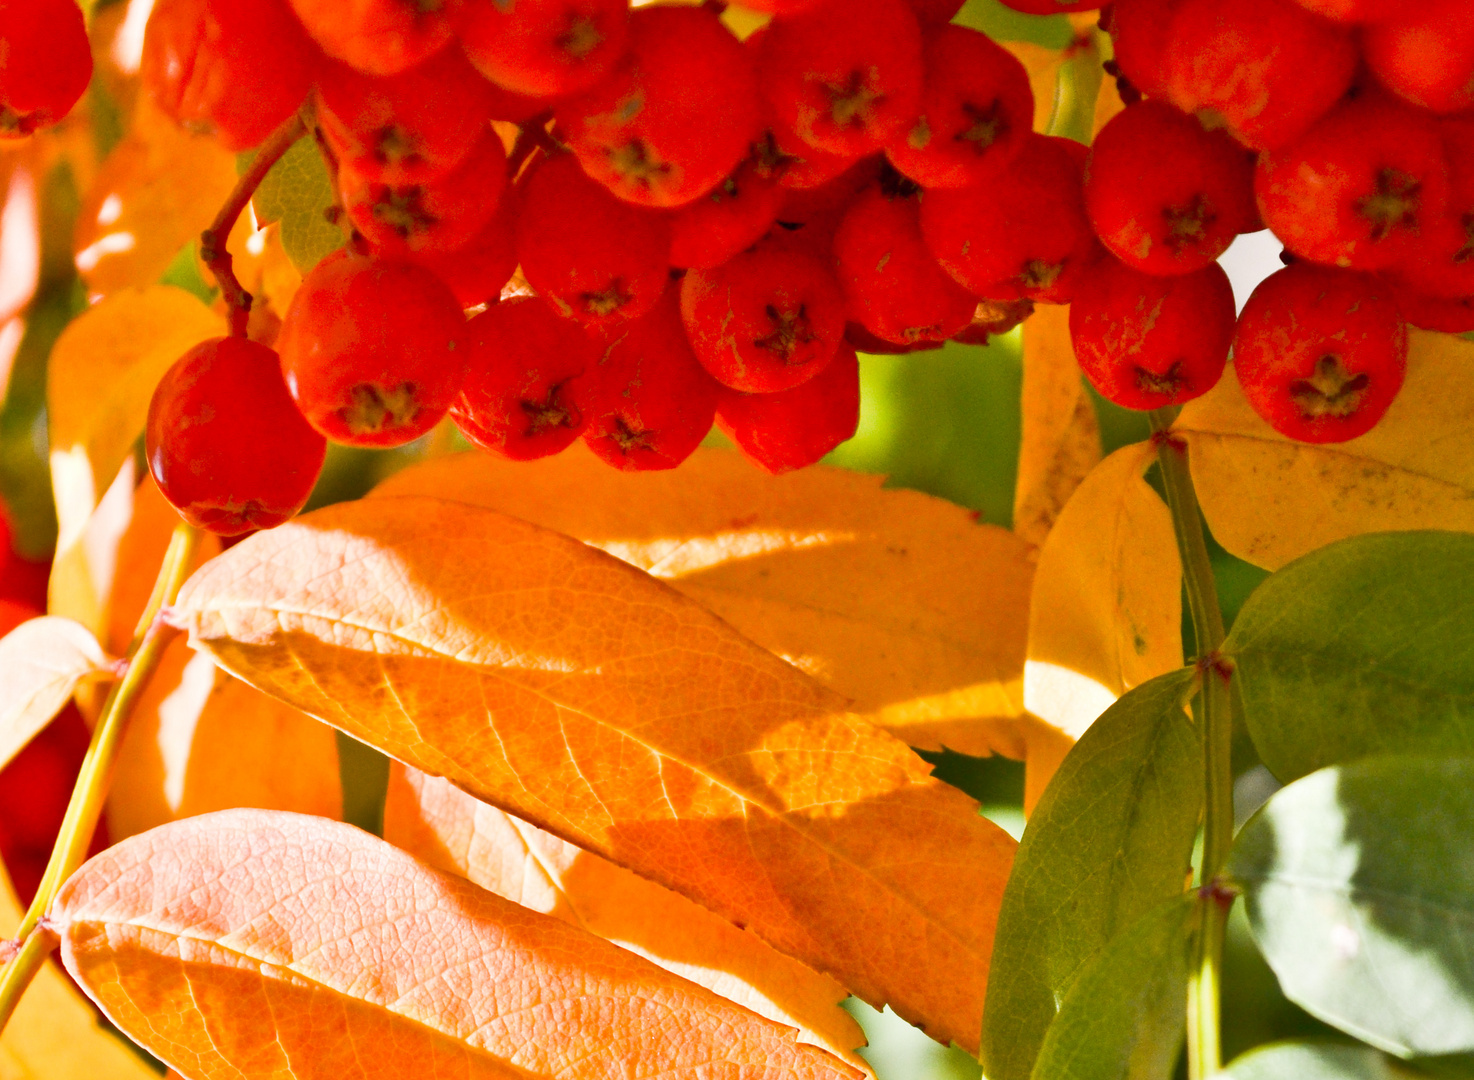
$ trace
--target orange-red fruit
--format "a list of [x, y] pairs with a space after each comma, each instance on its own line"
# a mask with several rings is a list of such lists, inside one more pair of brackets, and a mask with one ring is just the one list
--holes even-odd
[[419, 63], [450, 43], [467, 0], [288, 0], [309, 33], [324, 51], [364, 72], [377, 75], [392, 75]]
[[630, 15], [628, 51], [608, 76], [590, 90], [558, 106], [554, 113], [566, 138], [586, 172], [623, 200], [644, 206], [669, 208], [683, 205], [710, 191], [738, 165], [759, 133], [761, 121], [752, 58], [712, 11], [704, 8], [650, 6]]
[[760, 142], [732, 174], [709, 193], [673, 212], [670, 219], [672, 234], [670, 261], [672, 265], [685, 268], [707, 268], [717, 266], [757, 242], [768, 231], [784, 202], [785, 194], [777, 179], [777, 166], [771, 158], [765, 140]]
[[1354, 23], [1377, 22], [1395, 17], [1408, 6], [1402, 0], [1296, 0], [1301, 6], [1314, 13], [1339, 22]]
[[778, 16], [791, 16], [808, 11], [820, 5], [826, 0], [744, 0], [743, 6], [753, 10], [767, 13]]
[[1345, 441], [1363, 434], [1376, 425], [1400, 390], [1406, 369], [1407, 337], [1405, 322], [1386, 285], [1367, 275], [1297, 262], [1265, 279], [1254, 291], [1240, 315], [1233, 342], [1234, 368], [1249, 404], [1277, 431], [1299, 441], [1320, 443]]
[[326, 257], [304, 278], [284, 318], [278, 343], [285, 380], [299, 409], [316, 430], [338, 443], [382, 448], [402, 445], [424, 434], [442, 419], [461, 388], [466, 368], [465, 323], [459, 303], [446, 285], [425, 268], [409, 263], [369, 259], [343, 249]]
[[984, 34], [966, 27], [947, 25], [928, 37], [925, 50], [926, 74], [919, 115], [904, 133], [886, 145], [887, 158], [906, 176], [925, 187], [963, 187], [989, 180], [1012, 160], [1032, 129], [1034, 101], [1027, 72], [1020, 61]]
[[1085, 174], [1086, 207], [1095, 232], [1106, 248], [1128, 265], [1152, 274], [1188, 273], [1216, 261], [1239, 233], [1257, 228], [1253, 183], [1253, 161], [1243, 148], [1221, 132], [1206, 131], [1197, 120], [1164, 103], [1145, 101], [1123, 110], [1103, 127], [1091, 148]]
[[1146, 274], [1111, 258], [1097, 265], [1077, 289], [1070, 310], [1070, 334], [1081, 369], [1104, 398], [1128, 408], [1146, 410], [1184, 402], [1208, 392], [1222, 376], [1235, 326], [1235, 302], [1229, 279], [1221, 267], [1214, 263], [1190, 273], [1168, 277]]
[[1411, 103], [1438, 113], [1451, 113], [1474, 108], [1474, 11], [1466, 0], [1446, 0], [1400, 6], [1408, 15], [1366, 28], [1361, 42], [1368, 65], [1385, 86]]
[[956, 16], [963, 6], [965, 0], [908, 0], [909, 5], [924, 30], [933, 29], [947, 24]]
[[829, 0], [808, 12], [771, 23], [758, 47], [760, 86], [777, 125], [795, 132], [804, 143], [835, 155], [855, 157], [878, 150], [910, 128], [920, 108], [923, 77], [922, 37], [917, 19], [904, 0]]
[[0, 139], [22, 137], [59, 121], [71, 110], [86, 89], [92, 73], [92, 57], [81, 10], [74, 0], [0, 0], [0, 105]]
[[1474, 297], [1474, 116], [1444, 118], [1439, 125], [1449, 169], [1449, 197], [1447, 210], [1436, 219], [1425, 223], [1416, 250], [1396, 265], [1395, 271], [1407, 284], [1432, 297], [1453, 300]]
[[564, 154], [541, 161], [518, 183], [518, 259], [529, 284], [559, 313], [593, 331], [608, 332], [651, 311], [667, 286], [671, 232], [666, 216], [623, 203], [585, 175], [574, 157]]
[[834, 355], [844, 334], [845, 304], [841, 289], [824, 263], [806, 251], [762, 245], [711, 270], [691, 270], [680, 283], [680, 310], [692, 348], [702, 365], [723, 385], [746, 392], [765, 393], [789, 389], [817, 375]]
[[512, 92], [532, 96], [564, 95], [587, 89], [608, 73], [623, 53], [627, 41], [628, 11], [626, 0], [481, 0], [469, 9], [460, 33], [461, 43], [468, 57], [486, 77]]
[[1291, 0], [1183, 0], [1173, 17], [1165, 52], [1165, 83], [1172, 103], [1187, 112], [1205, 111], [1247, 145], [1261, 150], [1284, 146], [1302, 134], [1340, 98], [1351, 85], [1359, 54], [1349, 30], [1313, 15]]
[[573, 442], [587, 426], [599, 348], [574, 325], [558, 317], [534, 297], [519, 297], [493, 305], [468, 323], [469, 359], [466, 380], [449, 413], [461, 432], [477, 446], [514, 460], [529, 460], [557, 453]]
[[1166, 65], [1172, 18], [1183, 0], [1114, 0], [1110, 21], [1110, 33], [1113, 41], [1114, 61], [1120, 73], [1141, 92], [1151, 97], [1165, 97], [1167, 92]]
[[1460, 334], [1474, 332], [1474, 296], [1451, 298], [1431, 296], [1416, 290], [1399, 281], [1390, 280], [1388, 284], [1405, 319], [1411, 325], [1441, 333]]
[[767, 394], [746, 394], [724, 388], [717, 406], [717, 424], [749, 460], [775, 475], [813, 464], [854, 435], [858, 424], [860, 395], [858, 358], [853, 347], [842, 342], [833, 360], [814, 378], [790, 390]]
[[502, 199], [493, 217], [465, 246], [443, 254], [421, 254], [412, 256], [410, 260], [427, 268], [449, 287], [464, 308], [495, 301], [514, 274], [517, 264], [514, 199], [508, 196]]
[[209, 340], [188, 351], [163, 376], [153, 394], [147, 418], [145, 449], [149, 468], [161, 493], [190, 524], [226, 536], [273, 527], [293, 517], [304, 506], [322, 468], [326, 446], [324, 437], [310, 427], [298, 411], [283, 379], [281, 363], [274, 350], [241, 336]]

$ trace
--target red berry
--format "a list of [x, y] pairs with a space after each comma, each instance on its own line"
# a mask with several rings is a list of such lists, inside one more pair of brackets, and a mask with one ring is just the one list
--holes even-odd
[[776, 121], [770, 121], [767, 134], [779, 163], [779, 183], [784, 188], [797, 191], [807, 191], [822, 187], [854, 167], [861, 158], [850, 155], [833, 154], [808, 145], [794, 132], [785, 128]]
[[567, 95], [589, 88], [609, 72], [625, 50], [629, 15], [626, 0], [494, 0], [473, 5], [461, 30], [461, 44], [469, 58], [485, 76], [508, 90], [531, 96]]
[[444, 176], [415, 183], [385, 184], [345, 164], [338, 172], [345, 211], [355, 227], [378, 249], [390, 255], [444, 254], [465, 247], [494, 215], [506, 184], [507, 159], [499, 136], [488, 129], [467, 158]]
[[793, 242], [787, 246], [800, 246], [821, 257], [828, 258], [834, 236], [850, 204], [857, 195], [878, 181], [885, 170], [885, 158], [877, 154], [859, 160], [842, 173], [821, 185], [810, 188], [789, 190], [777, 217], [783, 228], [772, 233], [770, 238], [776, 241], [781, 237]]
[[1229, 279], [1221, 267], [1212, 263], [1194, 272], [1168, 277], [1147, 274], [1109, 258], [1097, 265], [1078, 287], [1070, 309], [1070, 334], [1081, 369], [1105, 398], [1127, 408], [1146, 410], [1184, 402], [1208, 392], [1222, 376], [1235, 326], [1235, 302]]
[[1466, 0], [1444, 0], [1415, 5], [1400, 5], [1407, 15], [1366, 28], [1362, 39], [1366, 60], [1377, 78], [1394, 93], [1419, 106], [1443, 114], [1474, 108], [1474, 14]]
[[1407, 7], [1403, 0], [1296, 0], [1301, 6], [1314, 13], [1339, 22], [1356, 23], [1377, 22], [1394, 18]]
[[574, 325], [562, 319], [533, 297], [519, 297], [493, 305], [468, 323], [469, 361], [466, 383], [449, 412], [461, 432], [474, 444], [514, 460], [528, 460], [557, 453], [573, 442], [586, 427], [599, 348]]
[[22, 137], [61, 120], [78, 101], [91, 79], [93, 62], [82, 13], [74, 0], [0, 0], [0, 105], [0, 139]]
[[950, 23], [964, 5], [965, 0], [908, 0], [909, 5], [924, 30], [934, 29]]
[[1448, 195], [1447, 167], [1440, 133], [1432, 118], [1373, 92], [1342, 104], [1299, 139], [1284, 148], [1261, 156], [1254, 183], [1264, 221], [1292, 253], [1323, 264], [1368, 269], [1386, 266], [1415, 252], [1424, 227], [1445, 211]]
[[1357, 62], [1357, 50], [1350, 31], [1310, 14], [1291, 0], [1183, 0], [1173, 16], [1166, 53], [1166, 83], [1171, 102], [1187, 112], [1206, 111], [1248, 146], [1269, 150], [1286, 144], [1301, 135], [1349, 89]]
[[1113, 60], [1120, 73], [1138, 90], [1151, 97], [1165, 97], [1167, 92], [1166, 65], [1172, 17], [1183, 0], [1114, 0], [1110, 21], [1110, 32], [1113, 43]]
[[593, 330], [607, 330], [651, 312], [667, 285], [671, 230], [666, 217], [617, 200], [607, 190], [584, 175], [576, 159], [566, 154], [539, 161], [519, 183], [518, 235], [517, 250], [524, 275], [535, 290], [561, 314]]
[[463, 308], [496, 301], [516, 270], [517, 264], [514, 198], [504, 196], [492, 218], [465, 246], [444, 254], [422, 254], [413, 256], [411, 260], [428, 269], [448, 285]]
[[928, 246], [946, 271], [972, 294], [993, 299], [1026, 298], [1049, 303], [1067, 303], [1079, 278], [1102, 253], [1085, 214], [1083, 183], [1086, 148], [1068, 139], [1032, 135], [1009, 168], [994, 180], [974, 188], [928, 191], [922, 203], [922, 229]]
[[1366, 275], [1298, 262], [1266, 278], [1255, 290], [1242, 310], [1232, 345], [1236, 375], [1252, 408], [1281, 434], [1304, 442], [1342, 442], [1367, 432], [1381, 419], [1402, 385], [1406, 366], [1407, 336], [1405, 322], [1385, 285]]
[[1098, 10], [1108, 0], [1082, 0], [1078, 3], [1071, 0], [1003, 0], [1006, 6], [1022, 13], [1036, 15], [1051, 15]]
[[706, 195], [672, 213], [671, 219], [672, 239], [670, 258], [671, 265], [686, 268], [707, 268], [717, 266], [754, 244], [768, 231], [784, 202], [785, 193], [777, 179], [778, 166], [773, 160], [767, 141], [762, 139], [734, 173]]
[[826, 0], [744, 0], [743, 6], [753, 10], [767, 13], [777, 16], [791, 16], [808, 11], [820, 5]]
[[1397, 281], [1389, 281], [1389, 285], [1404, 317], [1411, 325], [1441, 333], [1458, 334], [1474, 332], [1474, 296], [1458, 298], [1443, 298], [1426, 295]]
[[899, 344], [947, 340], [971, 322], [978, 300], [949, 277], [926, 246], [921, 233], [920, 204], [914, 190], [905, 191], [905, 181], [875, 186], [853, 200], [833, 240], [837, 274], [845, 295], [848, 317], [884, 340]]
[[695, 354], [705, 368], [722, 384], [746, 392], [765, 393], [791, 388], [815, 376], [831, 360], [844, 334], [845, 298], [832, 274], [819, 259], [802, 250], [761, 246], [710, 270], [690, 270], [680, 285], [680, 311]]
[[[89, 741], [89, 732], [75, 705], [69, 705], [0, 770], [0, 852], [9, 869], [33, 860], [44, 866], [62, 824], [76, 778]], [[39, 882], [23, 883], [17, 874], [15, 885], [19, 896], [32, 891]]]
[[291, 519], [304, 506], [321, 471], [326, 447], [324, 438], [303, 421], [283, 380], [281, 362], [275, 350], [240, 336], [209, 340], [191, 349], [167, 371], [154, 391], [147, 418], [145, 450], [149, 468], [160, 491], [187, 522], [225, 537], [273, 527]]
[[852, 346], [841, 344], [833, 360], [817, 376], [797, 387], [784, 391], [766, 394], [750, 394], [724, 389], [717, 405], [717, 424], [749, 460], [773, 475], [812, 465], [854, 434], [858, 424], [860, 396], [858, 359]]
[[828, 0], [813, 10], [771, 23], [758, 48], [760, 85], [778, 126], [794, 131], [804, 143], [833, 154], [855, 157], [878, 150], [912, 126], [920, 107], [923, 76], [922, 40], [917, 19], [904, 0]]
[[589, 423], [583, 437], [591, 451], [621, 471], [671, 469], [685, 460], [711, 431], [720, 387], [698, 363], [684, 333], [674, 291], [653, 312], [625, 328], [604, 355], [597, 372]]
[[366, 73], [389, 76], [418, 64], [450, 43], [466, 0], [288, 0], [309, 33], [325, 52]]
[[888, 143], [885, 151], [892, 164], [909, 178], [926, 187], [966, 187], [990, 179], [1012, 160], [1032, 130], [1034, 99], [1027, 72], [1019, 60], [980, 31], [948, 25], [928, 38], [925, 54], [926, 74], [919, 116], [904, 134]]
[[1086, 207], [1095, 230], [1105, 247], [1127, 264], [1150, 274], [1188, 273], [1214, 262], [1229, 246], [1237, 234], [1258, 228], [1253, 186], [1253, 162], [1245, 150], [1221, 132], [1206, 132], [1197, 120], [1163, 103], [1146, 101], [1123, 110], [1102, 128], [1091, 149], [1085, 176]]
[[336, 442], [371, 447], [396, 447], [425, 434], [441, 420], [460, 389], [466, 369], [465, 323], [460, 306], [447, 286], [428, 270], [414, 264], [368, 259], [343, 248], [323, 259], [303, 280], [283, 320], [278, 345], [287, 384], [301, 411], [314, 428]]
[[1449, 179], [1449, 197], [1447, 210], [1434, 220], [1426, 222], [1415, 251], [1396, 265], [1395, 273], [1419, 291], [1433, 297], [1454, 300], [1474, 296], [1474, 118], [1449, 117], [1440, 121]]
[[369, 76], [347, 65], [331, 61], [324, 63], [318, 77], [319, 121], [324, 136], [340, 163], [375, 181], [393, 184], [421, 182], [442, 176], [464, 160], [485, 134], [496, 91], [457, 51], [449, 50], [393, 76]]
[[677, 207], [708, 193], [738, 165], [759, 133], [761, 124], [752, 59], [710, 9], [651, 6], [631, 14], [628, 52], [605, 81], [555, 109], [557, 120], [585, 171], [623, 200], [647, 207]]

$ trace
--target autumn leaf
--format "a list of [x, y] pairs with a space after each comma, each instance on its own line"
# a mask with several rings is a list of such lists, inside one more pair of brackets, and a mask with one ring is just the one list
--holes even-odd
[[1382, 421], [1368, 435], [1340, 444], [1307, 444], [1290, 440], [1274, 432], [1249, 406], [1235, 377], [1224, 377], [1211, 393], [1186, 405], [1173, 428], [1189, 441], [1191, 469], [1201, 506], [1215, 538], [1234, 555], [1271, 571], [1310, 551], [1339, 539], [1370, 532], [1421, 529], [1474, 530], [1474, 431], [1468, 419], [1474, 412], [1474, 386], [1467, 375], [1474, 366], [1474, 344], [1451, 336], [1412, 329], [1406, 383]]
[[1031, 42], [1021, 41], [999, 41], [1001, 45], [1023, 64], [1028, 74], [1034, 101], [1033, 129], [1037, 132], [1047, 132], [1055, 110], [1056, 91], [1061, 70], [1067, 59], [1063, 51]]
[[794, 1030], [766, 1020], [593, 935], [426, 866], [375, 837], [346, 825], [280, 812], [236, 810], [175, 823], [123, 842], [86, 863], [65, 886], [49, 914], [67, 967], [118, 1026], [175, 1069], [194, 1077], [229, 1075], [252, 1080], [289, 1075], [397, 1080], [410, 1075], [623, 1080], [631, 1075], [791, 1076], [803, 1080], [854, 1080], [862, 1074], [823, 1051], [796, 1041]]
[[847, 994], [837, 982], [774, 950], [753, 934], [739, 928], [682, 896], [467, 795], [446, 781], [396, 763], [391, 768], [383, 825], [383, 838], [439, 869], [461, 876], [518, 904], [545, 913], [611, 941], [766, 1018], [798, 1029], [800, 1041], [818, 1045], [867, 1073], [868, 1065], [852, 1050], [866, 1041], [855, 1019], [837, 1005]]
[[[108, 599], [118, 579], [117, 549], [133, 518], [136, 474], [133, 460], [125, 457], [114, 479], [79, 526], [72, 528], [68, 544], [55, 554], [48, 580], [47, 609], [52, 614], [73, 619], [104, 640], [108, 629]], [[73, 516], [80, 515], [89, 497], [90, 471], [82, 461], [82, 469], [56, 479], [52, 487], [58, 502], [75, 497]], [[121, 648], [113, 646], [114, 653], [125, 653], [128, 641], [126, 637]], [[152, 580], [142, 583], [147, 588]]]
[[0, 769], [4, 766], [64, 708], [79, 680], [105, 670], [107, 660], [92, 633], [72, 620], [54, 616], [44, 616], [27, 620], [0, 639]]
[[398, 497], [335, 505], [243, 541], [198, 571], [180, 592], [173, 617], [231, 672], [399, 759], [692, 898], [875, 1003], [886, 1002], [937, 1038], [975, 1049], [993, 925], [1014, 842], [898, 740], [842, 712], [842, 699], [645, 573], [575, 540], [472, 506], [423, 497]]
[[967, 511], [942, 500], [904, 490], [883, 490], [880, 478], [820, 466], [775, 478], [754, 469], [731, 450], [701, 449], [678, 470], [659, 473], [615, 473], [578, 445], [553, 458], [521, 464], [474, 453], [438, 460], [400, 472], [379, 488], [375, 495], [430, 495], [494, 509], [578, 538], [658, 577], [851, 701], [851, 709], [914, 746], [983, 755], [997, 751], [1021, 758], [1022, 668], [1031, 574], [1025, 546], [1002, 528], [978, 524]]
[[304, 138], [297, 141], [272, 167], [254, 195], [251, 203], [261, 226], [279, 222], [281, 243], [293, 266], [304, 275], [324, 256], [344, 245], [344, 232], [329, 219], [329, 209], [335, 205], [334, 189], [320, 154], [312, 138]]

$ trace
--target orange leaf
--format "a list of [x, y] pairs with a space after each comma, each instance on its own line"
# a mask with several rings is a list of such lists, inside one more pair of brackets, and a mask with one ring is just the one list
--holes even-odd
[[492, 512], [431, 498], [402, 496], [332, 506], [246, 540], [202, 568], [186, 584], [173, 611], [192, 639], [242, 678], [402, 760], [688, 896], [875, 1002], [886, 1002], [940, 1039], [974, 1049], [996, 912], [1015, 843], [898, 740], [841, 712], [843, 701], [691, 601], [639, 571], [579, 542]]
[[622, 1080], [631, 1075], [706, 1075], [734, 1080], [782, 1075], [808, 1080], [853, 1080], [861, 1074], [819, 1049], [796, 1042], [794, 1031], [754, 1015], [576, 927], [518, 906], [457, 877], [434, 871], [382, 841], [349, 826], [280, 812], [236, 810], [176, 823], [123, 842], [90, 861], [68, 882], [51, 911], [64, 963], [117, 1025], [186, 1077], [276, 1078], [288, 1075], [396, 1080], [409, 1076]]
[[775, 1022], [798, 1028], [800, 1041], [816, 1044], [868, 1072], [868, 1065], [852, 1051], [866, 1040], [856, 1021], [837, 1005], [847, 994], [838, 983], [773, 950], [759, 938], [669, 890], [469, 796], [446, 781], [396, 763], [391, 768], [383, 825], [384, 838], [437, 868], [469, 878], [474, 883], [526, 907], [549, 914], [626, 948]]
[[81, 679], [103, 670], [106, 659], [94, 636], [85, 628], [72, 620], [51, 616], [28, 619], [0, 639], [0, 770], [61, 711]]

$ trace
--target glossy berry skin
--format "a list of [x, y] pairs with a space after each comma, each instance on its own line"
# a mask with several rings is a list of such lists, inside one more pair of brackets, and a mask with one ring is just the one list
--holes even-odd
[[288, 0], [309, 34], [326, 53], [364, 72], [375, 75], [391, 75], [416, 65], [450, 44], [467, 0]]
[[1298, 140], [1280, 150], [1262, 155], [1255, 174], [1256, 195], [1264, 221], [1295, 255], [1329, 265], [1366, 269], [1385, 267], [1415, 252], [1425, 227], [1445, 211], [1448, 198], [1447, 166], [1440, 132], [1433, 118], [1376, 93], [1369, 93], [1341, 105]]
[[1032, 135], [1011, 166], [993, 181], [970, 189], [928, 191], [922, 205], [922, 228], [927, 245], [953, 279], [976, 296], [999, 300], [1024, 298], [1049, 303], [1067, 303], [1079, 279], [1102, 253], [1085, 212], [1083, 182], [1086, 148], [1067, 139]]
[[468, 308], [495, 301], [513, 276], [517, 266], [514, 199], [504, 196], [490, 221], [464, 246], [443, 254], [435, 253], [412, 255], [409, 260], [427, 268], [449, 287], [462, 307]]
[[591, 87], [611, 70], [626, 48], [629, 16], [626, 0], [473, 0], [460, 32], [462, 46], [470, 60], [488, 79], [511, 91], [528, 96], [555, 96], [575, 93]]
[[768, 394], [745, 394], [724, 388], [717, 406], [717, 424], [747, 458], [769, 473], [779, 474], [812, 465], [854, 435], [858, 424], [860, 397], [858, 357], [853, 347], [846, 343], [840, 346], [833, 360], [816, 377], [792, 389]]
[[1267, 277], [1254, 291], [1240, 315], [1233, 342], [1234, 365], [1240, 385], [1254, 410], [1281, 434], [1300, 441], [1317, 443], [1342, 442], [1362, 435], [1377, 424], [1403, 385], [1407, 354], [1407, 327], [1386, 285], [1366, 275], [1300, 262]]
[[980, 31], [948, 24], [928, 37], [925, 48], [926, 77], [918, 116], [903, 134], [886, 145], [886, 155], [898, 170], [923, 187], [964, 187], [986, 181], [1010, 163], [1032, 130], [1034, 100], [1026, 69], [1019, 60]]
[[652, 311], [666, 287], [671, 236], [667, 217], [623, 203], [584, 174], [575, 158], [566, 154], [539, 161], [519, 183], [517, 252], [525, 277], [542, 298], [562, 315], [595, 332], [606, 332]]
[[75, 0], [0, 0], [0, 95], [0, 140], [22, 137], [61, 120], [79, 100], [91, 78], [93, 64], [83, 16]]
[[161, 492], [188, 523], [226, 537], [275, 526], [292, 518], [304, 505], [322, 468], [326, 446], [324, 438], [304, 421], [287, 390], [277, 352], [241, 336], [206, 341], [190, 350], [168, 370], [155, 389], [148, 413], [144, 444], [149, 468]]
[[1244, 149], [1223, 133], [1206, 131], [1197, 120], [1162, 102], [1145, 101], [1121, 111], [1102, 128], [1092, 146], [1085, 173], [1086, 208], [1096, 233], [1106, 248], [1128, 265], [1152, 274], [1190, 273], [1215, 261], [1240, 233], [1258, 228], [1253, 185], [1253, 161]]
[[710, 191], [736, 168], [759, 133], [761, 122], [752, 57], [709, 9], [689, 7], [654, 6], [638, 9], [630, 17], [628, 52], [602, 82], [554, 110], [559, 126], [585, 171], [621, 199], [641, 206], [669, 208], [684, 205]]
[[336, 443], [383, 448], [403, 445], [430, 431], [444, 416], [460, 390], [466, 372], [465, 323], [460, 306], [447, 286], [425, 268], [413, 264], [365, 258], [344, 249], [327, 256], [304, 278], [284, 318], [278, 342], [283, 374], [299, 409], [313, 427]]
[[1403, 8], [1408, 14], [1367, 28], [1363, 37], [1363, 49], [1369, 67], [1385, 87], [1411, 103], [1437, 113], [1447, 114], [1474, 108], [1474, 13], [1465, 0], [1439, 0]]
[[598, 367], [589, 423], [583, 437], [587, 446], [603, 461], [623, 471], [644, 471], [674, 468], [692, 454], [712, 428], [720, 387], [695, 359], [682, 326], [674, 290], [652, 312], [622, 330], [607, 349]]
[[978, 300], [949, 277], [926, 246], [921, 233], [919, 200], [916, 194], [889, 193], [879, 184], [853, 199], [836, 234], [833, 245], [837, 276], [846, 297], [848, 317], [883, 340], [897, 344], [947, 340], [970, 323]]
[[468, 322], [469, 364], [465, 382], [449, 413], [461, 432], [477, 446], [514, 460], [529, 460], [557, 453], [573, 442], [587, 426], [596, 365], [601, 355], [597, 345], [572, 324], [560, 318], [534, 297], [519, 297], [495, 304]]
[[785, 198], [785, 192], [778, 182], [778, 167], [763, 145], [759, 144], [733, 174], [706, 195], [674, 211], [670, 218], [672, 238], [670, 264], [684, 268], [710, 268], [719, 265], [759, 241], [774, 222]]
[[1183, 0], [1173, 17], [1165, 54], [1165, 85], [1172, 104], [1187, 112], [1211, 111], [1237, 139], [1256, 149], [1274, 149], [1295, 140], [1332, 107], [1350, 87], [1359, 55], [1348, 29], [1310, 14], [1292, 0]]
[[1114, 0], [1110, 21], [1110, 32], [1113, 44], [1113, 59], [1119, 71], [1133, 86], [1149, 97], [1165, 97], [1167, 92], [1166, 67], [1172, 19], [1183, 0]]
[[919, 24], [904, 0], [830, 0], [808, 12], [770, 24], [758, 47], [760, 85], [775, 123], [796, 134], [806, 144], [835, 155], [855, 157], [878, 150], [910, 128], [920, 107], [923, 81], [923, 51]]
[[1070, 333], [1079, 366], [1103, 397], [1126, 408], [1146, 410], [1182, 403], [1204, 394], [1216, 384], [1223, 373], [1235, 327], [1235, 302], [1228, 276], [1216, 263], [1190, 273], [1168, 277], [1146, 274], [1111, 258], [1099, 263], [1079, 286], [1070, 309]]
[[682, 280], [679, 292], [681, 316], [696, 357], [715, 379], [728, 387], [750, 393], [765, 393], [789, 389], [817, 375], [833, 357], [844, 334], [845, 304], [841, 289], [826, 265], [813, 255], [798, 249], [761, 246], [711, 270], [693, 270]]

